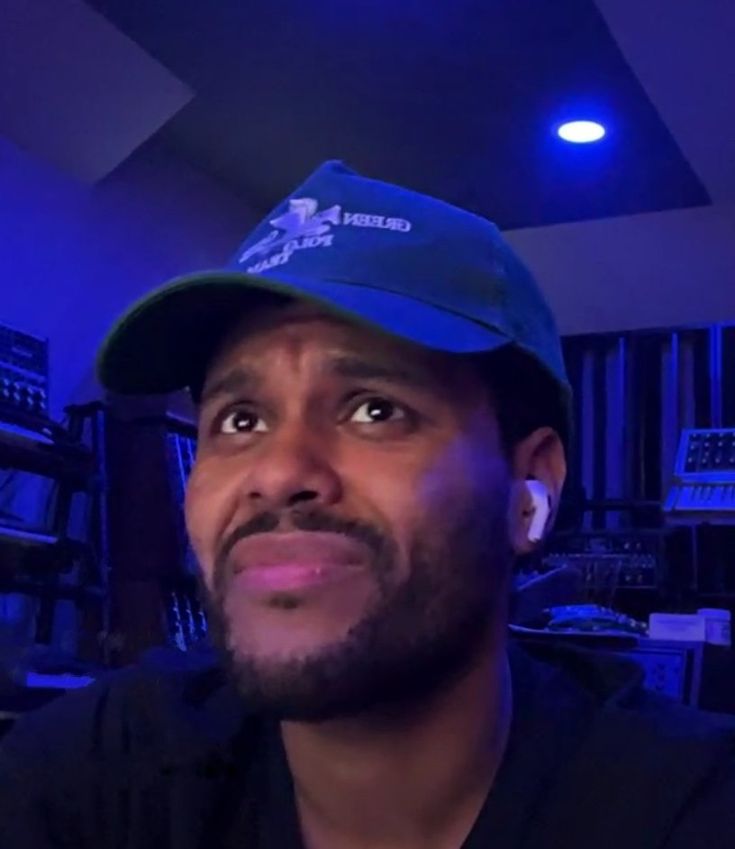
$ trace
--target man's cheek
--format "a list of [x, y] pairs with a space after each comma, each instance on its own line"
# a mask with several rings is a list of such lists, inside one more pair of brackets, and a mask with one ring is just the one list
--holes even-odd
[[425, 471], [415, 482], [414, 489], [415, 504], [419, 508], [417, 516], [422, 517], [427, 526], [434, 527], [438, 521], [440, 526], [458, 510], [462, 510], [467, 500], [469, 487], [467, 480], [459, 479], [455, 469], [447, 468], [446, 463], [437, 463]]
[[209, 579], [214, 558], [213, 543], [213, 529], [215, 525], [211, 500], [207, 496], [205, 489], [200, 485], [196, 478], [192, 477], [189, 482], [185, 499], [185, 521], [190, 542], [199, 563], [204, 579], [209, 587], [210, 583]]
[[188, 495], [185, 501], [185, 522], [190, 542], [197, 556], [201, 559], [203, 548], [203, 533], [194, 502]]

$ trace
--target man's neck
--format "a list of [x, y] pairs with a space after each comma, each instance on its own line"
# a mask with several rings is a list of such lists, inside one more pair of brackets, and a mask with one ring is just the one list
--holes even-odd
[[494, 779], [505, 749], [512, 711], [511, 682], [504, 642], [485, 650], [468, 671], [430, 701], [398, 716], [370, 716], [316, 724], [283, 722], [282, 734], [293, 780], [306, 849], [368, 849], [372, 847], [458, 849], [470, 831]]

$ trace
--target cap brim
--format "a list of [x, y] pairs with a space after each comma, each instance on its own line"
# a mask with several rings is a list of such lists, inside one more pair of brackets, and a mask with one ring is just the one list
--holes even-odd
[[274, 296], [306, 300], [353, 321], [427, 347], [454, 353], [468, 353], [490, 351], [509, 343], [508, 337], [468, 318], [394, 292], [337, 281], [304, 281], [282, 276], [278, 280], [234, 271], [211, 271], [180, 277], [150, 294], [132, 306], [114, 326], [101, 346], [97, 361], [97, 373], [102, 385], [114, 392], [125, 394], [148, 394], [172, 392], [193, 385], [234, 317], [244, 316], [249, 306], [255, 306]]

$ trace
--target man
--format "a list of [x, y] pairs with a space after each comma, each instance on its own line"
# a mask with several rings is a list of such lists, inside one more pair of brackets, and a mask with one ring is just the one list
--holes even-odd
[[177, 668], [145, 663], [62, 699], [21, 721], [4, 743], [0, 760], [0, 833], [8, 849], [25, 846], [292, 849], [563, 849], [614, 847], [679, 849], [732, 846], [735, 722], [657, 703], [640, 689], [640, 677], [625, 663], [556, 650], [542, 663], [508, 644], [506, 633], [513, 561], [534, 549], [552, 524], [565, 476], [570, 396], [553, 319], [535, 283], [490, 223], [447, 204], [357, 175], [337, 162], [324, 164], [249, 237], [228, 269], [179, 279], [133, 307], [114, 329], [100, 356], [101, 381], [116, 392], [166, 392], [188, 386], [199, 408], [198, 458], [188, 486], [186, 514], [219, 661]]

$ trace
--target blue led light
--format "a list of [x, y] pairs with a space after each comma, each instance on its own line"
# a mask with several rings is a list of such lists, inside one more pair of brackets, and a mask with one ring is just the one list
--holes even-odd
[[562, 124], [557, 131], [558, 136], [568, 142], [580, 144], [598, 141], [604, 137], [606, 133], [605, 128], [597, 122], [585, 120], [577, 120]]

